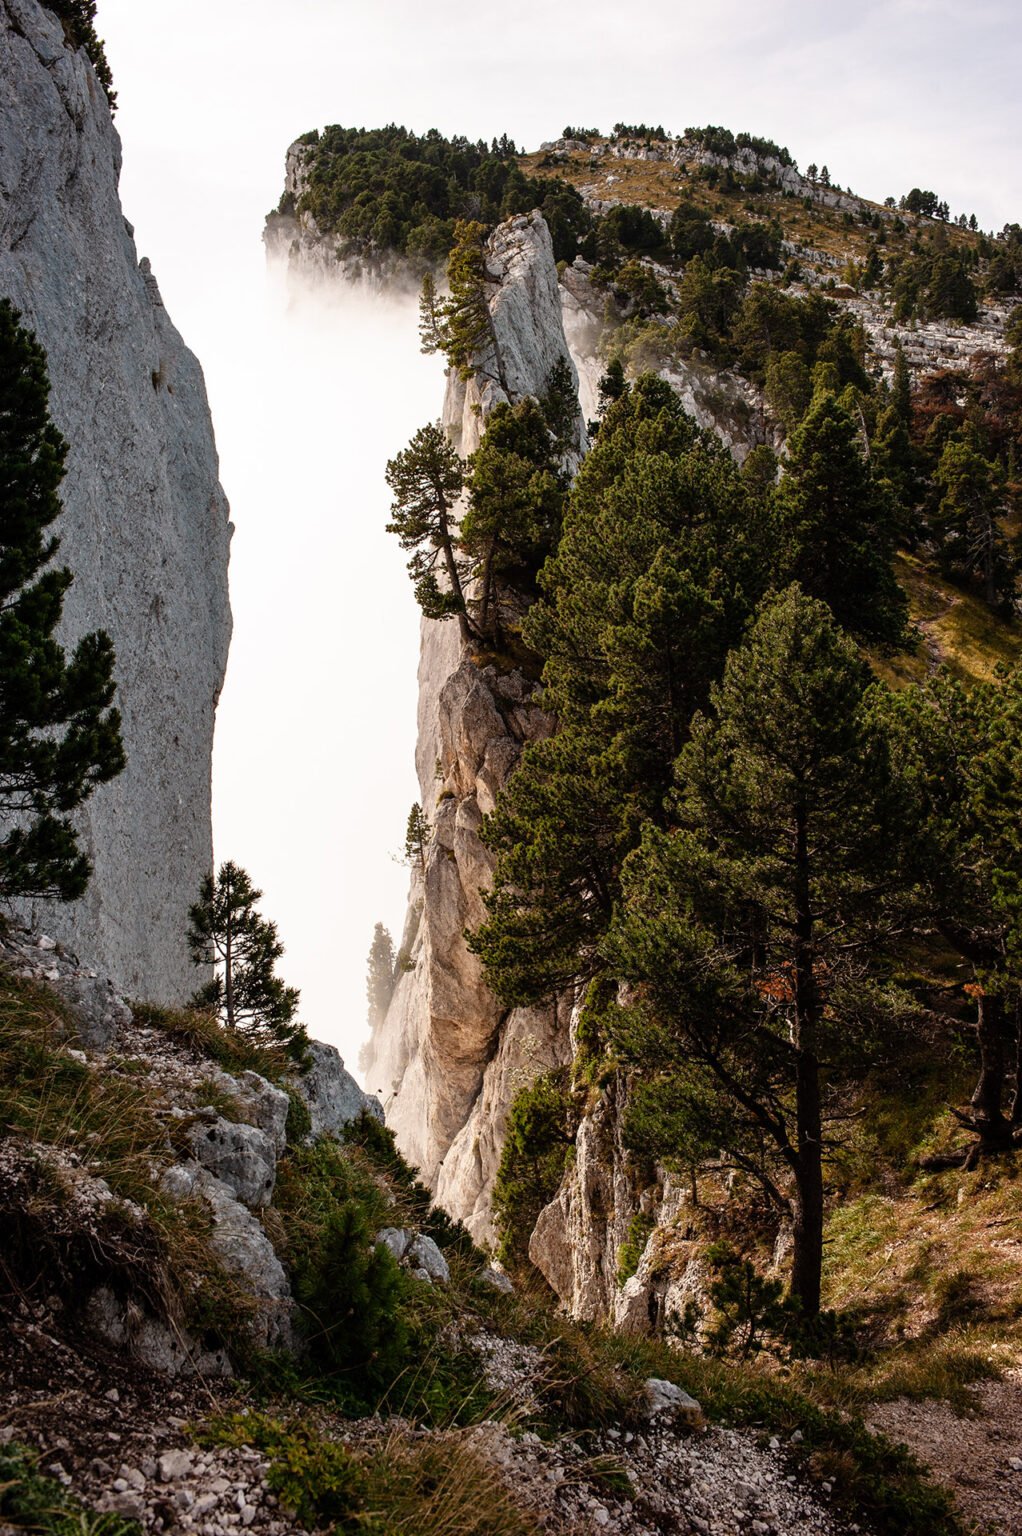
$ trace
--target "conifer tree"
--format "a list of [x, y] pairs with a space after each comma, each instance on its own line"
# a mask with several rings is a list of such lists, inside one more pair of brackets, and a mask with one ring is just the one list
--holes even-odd
[[763, 602], [745, 644], [731, 652], [707, 716], [698, 716], [677, 762], [677, 789], [667, 827], [649, 827], [624, 869], [622, 915], [605, 947], [616, 974], [637, 989], [638, 1004], [621, 1031], [620, 1046], [647, 1074], [671, 1077], [698, 1140], [711, 1135], [759, 1179], [777, 1206], [790, 1208], [794, 1241], [791, 1289], [808, 1318], [820, 1308], [826, 1084], [839, 1060], [862, 1051], [871, 998], [862, 973], [863, 958], [886, 943], [904, 921], [911, 802], [892, 766], [882, 729], [871, 712], [871, 674], [826, 608], [794, 586]]
[[[462, 463], [439, 422], [418, 429], [407, 447], [386, 464], [385, 478], [394, 498], [386, 531], [396, 533], [404, 549], [413, 551], [407, 567], [414, 583], [416, 598], [425, 615], [436, 620], [457, 616], [464, 640], [470, 636], [463, 585], [467, 569], [457, 550], [454, 510], [463, 487]], [[438, 579], [438, 567], [447, 584], [442, 588]]]
[[467, 484], [470, 499], [459, 530], [459, 546], [469, 561], [478, 593], [472, 605], [476, 632], [492, 639], [501, 639], [497, 605], [500, 587], [511, 588], [519, 595], [534, 592], [537, 573], [557, 542], [564, 490], [558, 470], [558, 448], [541, 405], [530, 397], [513, 406], [501, 401], [491, 412], [481, 444], [470, 460]]
[[410, 809], [407, 822], [404, 848], [406, 861], [414, 867], [423, 870], [425, 866], [425, 857], [430, 835], [429, 825], [420, 804], [416, 803]]
[[961, 577], [975, 577], [980, 583], [985, 601], [992, 607], [1002, 604], [1010, 610], [1018, 590], [1019, 559], [1010, 549], [1002, 523], [1008, 510], [1006, 476], [995, 460], [988, 459], [969, 436], [961, 435], [948, 439], [934, 475], [934, 482], [943, 494], [934, 522], [942, 547], [942, 560], [947, 570]]
[[458, 220], [455, 226], [455, 239], [448, 259], [447, 276], [449, 296], [439, 297], [432, 274], [425, 277], [420, 298], [420, 334], [423, 352], [429, 354], [441, 351], [461, 379], [468, 381], [476, 371], [494, 370], [493, 375], [505, 392], [509, 393], [500, 349], [488, 303], [487, 284], [492, 281], [486, 271], [485, 248], [486, 226], [478, 222]]
[[368, 1022], [371, 1030], [376, 1029], [383, 1021], [393, 992], [395, 976], [395, 957], [393, 941], [389, 932], [383, 924], [378, 922], [375, 926], [367, 964], [367, 984]]
[[904, 639], [908, 605], [892, 571], [897, 515], [890, 498], [861, 453], [855, 422], [830, 394], [822, 392], [791, 439], [786, 471], [774, 497], [777, 515], [778, 581], [799, 581], [806, 593], [828, 603], [839, 623], [854, 634], [894, 646]]
[[306, 1036], [303, 1026], [294, 1022], [300, 994], [275, 975], [275, 963], [285, 953], [274, 923], [263, 918], [256, 908], [263, 894], [253, 887], [247, 872], [229, 860], [203, 879], [199, 899], [189, 910], [188, 944], [194, 964], [214, 969], [214, 977], [195, 994], [195, 1005], [215, 1010], [228, 1028], [247, 1032], [263, 1043], [284, 1045], [293, 1055], [301, 1056]]
[[84, 636], [68, 659], [54, 635], [73, 573], [52, 563], [61, 542], [49, 531], [62, 510], [59, 493], [68, 447], [48, 417], [49, 382], [44, 351], [20, 321], [19, 314], [6, 299], [0, 301], [0, 896], [35, 896], [71, 900], [83, 894], [92, 871], [69, 816], [99, 785], [113, 779], [125, 765], [118, 712], [112, 708], [114, 655], [109, 635], [99, 630]]
[[1022, 1035], [1019, 1004], [1022, 999], [1022, 708], [1022, 669], [1016, 668], [1002, 679], [965, 685], [943, 670], [922, 685], [883, 697], [886, 725], [905, 776], [911, 780], [925, 822], [914, 852], [916, 876], [926, 895], [926, 923], [968, 966], [967, 994], [974, 1000], [978, 1074], [969, 1107], [952, 1111], [976, 1139], [965, 1149], [927, 1159], [927, 1166], [974, 1166], [982, 1156], [1003, 1152], [1022, 1137]]
[[767, 577], [762, 509], [725, 449], [698, 431], [668, 383], [647, 374], [608, 406], [595, 442], [567, 498], [563, 536], [541, 575], [542, 596], [525, 617], [522, 637], [544, 659], [544, 704], [559, 720], [555, 737], [527, 744], [520, 765], [484, 825], [483, 838], [497, 855], [493, 890], [485, 898], [489, 916], [469, 941], [483, 960], [491, 987], [509, 1005], [548, 1000], [560, 987], [600, 970], [598, 947], [617, 897], [621, 864], [646, 817], [660, 818], [674, 758], [685, 740], [691, 715], [703, 702]]

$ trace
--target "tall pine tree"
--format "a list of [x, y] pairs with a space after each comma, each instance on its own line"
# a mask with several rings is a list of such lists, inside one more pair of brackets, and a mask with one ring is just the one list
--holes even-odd
[[619, 1042], [648, 1078], [667, 1073], [698, 1139], [712, 1134], [790, 1213], [794, 1237], [791, 1289], [808, 1318], [819, 1310], [822, 1261], [826, 1091], [840, 1060], [862, 1047], [873, 1000], [863, 977], [863, 958], [885, 945], [910, 914], [905, 902], [912, 803], [893, 767], [884, 734], [871, 710], [871, 674], [824, 605], [793, 587], [763, 602], [745, 644], [731, 653], [707, 715], [697, 717], [677, 763], [677, 788], [666, 827], [649, 827], [624, 869], [622, 914], [606, 946], [616, 974], [632, 985], [638, 1000]]
[[71, 900], [83, 894], [92, 870], [69, 815], [99, 786], [119, 774], [125, 763], [118, 712], [112, 708], [114, 655], [109, 635], [99, 630], [84, 636], [68, 659], [54, 635], [73, 573], [52, 563], [61, 542], [49, 531], [62, 510], [59, 494], [68, 446], [48, 417], [49, 384], [45, 354], [6, 299], [0, 301], [0, 896], [27, 895]]

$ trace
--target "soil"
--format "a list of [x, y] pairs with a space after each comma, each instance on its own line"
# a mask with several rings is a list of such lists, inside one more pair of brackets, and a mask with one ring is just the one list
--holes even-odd
[[951, 1491], [967, 1524], [984, 1536], [1022, 1536], [1022, 1368], [1016, 1368], [999, 1381], [985, 1383], [974, 1389], [975, 1410], [961, 1417], [947, 1403], [930, 1401], [922, 1403], [902, 1399], [873, 1406], [866, 1418], [870, 1426], [907, 1445], [930, 1468], [934, 1478]]

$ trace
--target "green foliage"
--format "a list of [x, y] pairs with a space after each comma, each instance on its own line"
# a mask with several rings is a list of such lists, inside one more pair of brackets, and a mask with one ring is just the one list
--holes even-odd
[[638, 1210], [631, 1220], [626, 1241], [619, 1246], [617, 1257], [617, 1281], [619, 1286], [636, 1273], [643, 1252], [650, 1235], [655, 1228], [655, 1221], [651, 1215]]
[[[543, 403], [527, 398], [514, 406], [501, 402], [491, 412], [482, 442], [470, 461], [467, 482], [469, 500], [459, 533], [460, 547], [468, 557], [479, 594], [472, 607], [474, 626], [480, 635], [499, 641], [502, 627], [499, 609], [501, 593], [534, 594], [537, 574], [559, 537], [564, 493], [557, 442], [552, 435]], [[564, 413], [562, 399], [550, 409]]]
[[709, 1287], [709, 1297], [715, 1309], [715, 1315], [706, 1333], [706, 1344], [713, 1353], [723, 1355], [734, 1352], [744, 1359], [762, 1349], [770, 1336], [776, 1337], [783, 1333], [790, 1311], [783, 1302], [783, 1282], [762, 1275], [751, 1261], [741, 1256], [727, 1243], [719, 1242], [710, 1246], [705, 1255], [714, 1275]]
[[794, 162], [789, 151], [772, 140], [741, 132], [736, 135], [729, 130], [719, 126], [709, 125], [701, 128], [691, 127], [685, 128], [684, 139], [708, 153], [730, 159], [741, 149], [751, 150], [759, 159], [774, 158], [784, 167], [792, 166]]
[[424, 870], [426, 853], [431, 837], [430, 827], [420, 804], [416, 801], [410, 809], [406, 825], [404, 852], [406, 861], [413, 867]]
[[882, 1006], [862, 977], [861, 958], [882, 948], [911, 913], [902, 907], [911, 834], [911, 798], [894, 772], [883, 727], [872, 717], [868, 670], [826, 609], [794, 587], [763, 602], [743, 647], [730, 652], [721, 683], [711, 688], [712, 716], [697, 716], [676, 765], [678, 787], [664, 831], [649, 824], [624, 869], [622, 911], [605, 949], [617, 975], [637, 989], [637, 1003], [622, 1014], [617, 1048], [647, 1079], [674, 1078], [672, 1111], [690, 1124], [696, 1146], [715, 1143], [757, 1180], [780, 1209], [788, 1207], [774, 1169], [779, 1165], [795, 1183], [793, 1289], [809, 1317], [818, 1310], [822, 1247], [821, 1072], [839, 1081], [842, 1061], [861, 1066]]
[[434, 279], [428, 272], [424, 278], [420, 298], [420, 334], [423, 353], [443, 352], [450, 367], [465, 381], [478, 371], [498, 381], [505, 393], [509, 393], [499, 346], [488, 303], [487, 284], [492, 282], [487, 270], [485, 256], [486, 225], [477, 220], [460, 220], [455, 223], [454, 238], [447, 264], [448, 296], [438, 296]]
[[498, 1256], [504, 1264], [522, 1266], [528, 1263], [528, 1243], [538, 1215], [555, 1193], [572, 1154], [581, 1111], [571, 1091], [568, 1069], [562, 1068], [542, 1075], [516, 1095], [509, 1112], [506, 1136], [494, 1188], [493, 1207], [499, 1238]]
[[[462, 490], [463, 476], [460, 460], [439, 422], [419, 429], [406, 448], [386, 464], [386, 481], [394, 497], [387, 531], [397, 534], [403, 549], [414, 551], [408, 565], [418, 603], [428, 618], [443, 619], [454, 616], [466, 627], [463, 587], [466, 567], [455, 551], [454, 509]], [[444, 575], [446, 587], [440, 587], [438, 571]]]
[[814, 405], [792, 438], [786, 469], [775, 496], [780, 581], [799, 581], [806, 593], [828, 603], [837, 621], [855, 634], [892, 646], [904, 641], [908, 605], [892, 571], [897, 522], [892, 502], [860, 451], [854, 422], [837, 401], [825, 393]]
[[458, 221], [475, 220], [488, 230], [501, 220], [539, 207], [551, 229], [557, 259], [572, 260], [591, 219], [578, 192], [563, 181], [528, 178], [518, 166], [516, 146], [505, 137], [488, 147], [459, 137], [447, 139], [434, 129], [421, 136], [393, 124], [377, 131], [330, 126], [314, 137], [307, 136], [309, 176], [301, 206], [313, 214], [321, 228], [339, 233], [366, 253], [394, 251], [431, 266], [442, 263], [456, 242]]
[[613, 910], [620, 866], [647, 816], [657, 816], [690, 720], [747, 619], [749, 598], [761, 590], [766, 574], [763, 513], [729, 455], [687, 418], [675, 393], [664, 381], [646, 376], [607, 405], [596, 440], [566, 500], [561, 543], [541, 574], [542, 597], [525, 618], [522, 637], [544, 660], [544, 700], [560, 723], [553, 739], [528, 744], [513, 780], [484, 826], [484, 838], [497, 854], [494, 889], [486, 898], [489, 918], [469, 941], [485, 962], [490, 983], [506, 1003], [536, 1002], [599, 968], [597, 945]]
[[450, 1217], [442, 1207], [434, 1205], [431, 1192], [397, 1148], [394, 1133], [367, 1109], [345, 1128], [345, 1146], [361, 1149], [376, 1174], [386, 1180], [405, 1217], [434, 1240], [440, 1248], [475, 1262], [482, 1262], [482, 1256], [462, 1223]]
[[91, 874], [91, 863], [81, 848], [70, 815], [98, 786], [114, 778], [125, 765], [118, 712], [111, 707], [114, 695], [112, 643], [104, 631], [91, 632], [78, 642], [69, 660], [55, 637], [72, 571], [51, 565], [61, 542], [49, 531], [62, 509], [59, 495], [68, 447], [48, 416], [49, 384], [45, 353], [7, 299], [0, 299], [0, 750], [0, 897], [33, 896], [70, 900], [82, 896]]
[[1012, 612], [1017, 593], [1020, 567], [1019, 553], [1011, 548], [1003, 526], [1010, 507], [1005, 475], [999, 464], [981, 452], [973, 433], [965, 433], [947, 439], [934, 475], [934, 483], [942, 495], [933, 523], [939, 538], [943, 568], [960, 579], [977, 578], [986, 603]]
[[381, 1389], [389, 1385], [407, 1360], [409, 1337], [401, 1306], [407, 1282], [389, 1248], [374, 1243], [374, 1235], [360, 1204], [354, 1200], [341, 1203], [328, 1213], [320, 1231], [315, 1252], [295, 1271], [295, 1294], [309, 1321], [307, 1341], [315, 1360], [328, 1370], [354, 1375], [359, 1396], [367, 1387]]
[[255, 908], [263, 893], [254, 888], [246, 872], [229, 860], [202, 881], [199, 900], [189, 910], [188, 945], [195, 965], [214, 968], [214, 976], [195, 996], [196, 1006], [215, 1010], [229, 1030], [249, 1033], [261, 1043], [280, 1045], [299, 1062], [304, 1058], [307, 1037], [303, 1026], [294, 1022], [299, 1000], [298, 990], [287, 986], [274, 973], [275, 963], [285, 953], [274, 923], [263, 918]]
[[492, 1467], [457, 1433], [418, 1442], [396, 1431], [384, 1439], [351, 1449], [338, 1443], [311, 1422], [250, 1413], [215, 1419], [201, 1437], [203, 1445], [254, 1446], [269, 1459], [268, 1483], [284, 1507], [309, 1530], [329, 1529], [341, 1536], [402, 1536], [406, 1533], [430, 1532], [430, 1536], [539, 1536], [535, 1524], [518, 1510], [511, 1495], [494, 1479]]
[[917, 253], [906, 255], [893, 264], [891, 291], [896, 318], [905, 320], [917, 317], [928, 320], [945, 319], [969, 323], [978, 316], [978, 299], [969, 252], [960, 248], [950, 248], [940, 243], [934, 243]]
[[112, 88], [112, 76], [103, 45], [95, 30], [96, 0], [43, 0], [44, 5], [61, 20], [67, 38], [72, 47], [84, 49], [107, 96], [111, 112], [115, 111], [117, 98]]
[[[396, 976], [394, 947], [390, 933], [382, 923], [376, 923], [369, 953], [366, 978], [368, 1010], [368, 1021], [371, 1029], [377, 1028], [383, 1021], [392, 995]], [[421, 843], [419, 853], [421, 859]]]
[[85, 1507], [51, 1475], [46, 1475], [39, 1470], [41, 1455], [14, 1441], [0, 1447], [0, 1522], [6, 1527], [35, 1533], [39, 1536], [139, 1536], [141, 1529], [137, 1523], [113, 1514], [97, 1514]]

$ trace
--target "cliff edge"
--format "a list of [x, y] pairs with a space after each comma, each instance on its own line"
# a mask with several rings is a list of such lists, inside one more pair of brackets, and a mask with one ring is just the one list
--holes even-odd
[[129, 994], [169, 1003], [183, 1000], [196, 984], [184, 937], [189, 906], [211, 864], [210, 767], [215, 706], [224, 676], [231, 626], [227, 581], [230, 529], [201, 369], [172, 324], [147, 261], [140, 262], [117, 195], [122, 152], [104, 92], [84, 51], [70, 48], [58, 17], [34, 0], [0, 0], [0, 292], [16, 305], [48, 353], [53, 419], [70, 444], [58, 557], [74, 571], [61, 634], [68, 642], [99, 626], [110, 632], [116, 651], [117, 704], [123, 715], [127, 768], [119, 778], [95, 792], [78, 819], [96, 873], [83, 901], [28, 914]]

